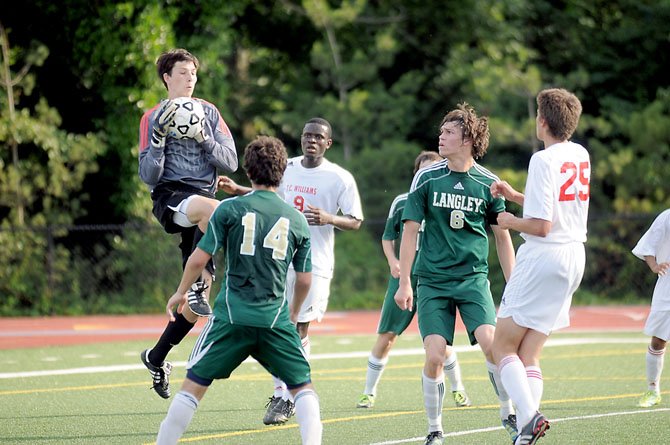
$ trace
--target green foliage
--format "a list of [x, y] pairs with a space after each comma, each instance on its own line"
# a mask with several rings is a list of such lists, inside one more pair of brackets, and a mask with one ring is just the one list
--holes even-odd
[[352, 309], [359, 308], [376, 309], [380, 308], [385, 294], [388, 277], [388, 268], [381, 249], [380, 242], [376, 242], [366, 230], [337, 232], [335, 247], [335, 275], [331, 284], [331, 293], [329, 301], [329, 309]]

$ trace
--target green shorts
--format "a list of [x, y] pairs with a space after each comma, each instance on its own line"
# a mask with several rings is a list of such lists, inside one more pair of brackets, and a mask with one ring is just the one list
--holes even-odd
[[399, 279], [391, 276], [389, 280], [386, 293], [383, 304], [377, 332], [379, 334], [391, 332], [397, 335], [401, 335], [411, 323], [416, 311], [416, 279], [412, 276], [412, 286], [414, 298], [412, 311], [401, 310], [396, 303], [394, 297], [399, 285]]
[[418, 301], [417, 309], [419, 328], [423, 339], [428, 335], [435, 334], [442, 336], [449, 345], [453, 345], [457, 308], [465, 326], [472, 346], [477, 343], [473, 332], [480, 326], [486, 324], [495, 326], [496, 318], [496, 313], [490, 290], [490, 284], [485, 274], [463, 280], [437, 280], [419, 276], [417, 285]]
[[290, 323], [272, 328], [245, 326], [231, 323], [212, 316], [198, 338], [187, 364], [188, 377], [200, 384], [206, 384], [214, 379], [226, 379], [246, 359], [250, 356], [257, 360], [268, 372], [284, 381], [289, 388], [299, 387], [311, 381], [310, 365], [305, 357], [300, 338], [295, 327]]

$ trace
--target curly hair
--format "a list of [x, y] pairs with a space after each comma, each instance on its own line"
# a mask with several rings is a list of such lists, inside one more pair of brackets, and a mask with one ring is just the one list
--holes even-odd
[[489, 136], [488, 117], [478, 117], [473, 107], [465, 102], [457, 105], [456, 109], [451, 111], [444, 116], [440, 125], [440, 129], [446, 122], [458, 122], [462, 130], [462, 135], [463, 139], [471, 139], [473, 143], [472, 152], [472, 156], [476, 159], [483, 157], [487, 151], [489, 143]]
[[569, 139], [577, 128], [580, 116], [582, 112], [582, 106], [578, 98], [572, 93], [564, 89], [556, 88], [541, 90], [537, 97], [538, 111], [538, 115], [546, 121], [550, 134], [557, 138], [564, 141]]
[[420, 165], [424, 162], [429, 160], [435, 162], [439, 161], [443, 159], [437, 152], [431, 151], [422, 151], [416, 158], [414, 162], [414, 168], [413, 175], [419, 170]]
[[275, 137], [267, 136], [258, 136], [245, 147], [244, 154], [244, 161], [243, 166], [250, 180], [255, 184], [270, 187], [277, 187], [280, 183], [287, 165], [288, 155], [283, 142]]
[[161, 80], [167, 89], [167, 85], [162, 76], [165, 74], [171, 75], [174, 65], [178, 62], [188, 61], [192, 62], [197, 70], [199, 67], [199, 62], [197, 58], [185, 49], [177, 48], [163, 53], [159, 57], [156, 62], [158, 76]]

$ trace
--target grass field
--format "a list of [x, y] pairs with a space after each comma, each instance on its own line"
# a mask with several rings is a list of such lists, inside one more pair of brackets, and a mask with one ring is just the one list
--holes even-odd
[[[152, 341], [127, 341], [92, 345], [26, 349], [0, 350], [0, 444], [151, 444], [169, 405], [151, 390], [149, 376], [137, 357]], [[639, 333], [556, 334], [545, 349], [542, 363], [545, 385], [542, 409], [553, 424], [541, 444], [670, 444], [670, 404], [665, 402], [653, 409], [640, 409], [634, 405], [645, 388], [645, 352], [648, 339]], [[323, 444], [421, 444], [428, 425], [424, 414], [420, 380], [423, 358], [418, 335], [405, 335], [399, 339], [380, 384], [375, 408], [371, 410], [355, 409], [355, 402], [363, 388], [368, 354], [375, 337], [368, 335], [337, 336], [315, 335], [312, 340], [313, 381], [320, 396], [324, 433]], [[273, 389], [268, 374], [253, 361], [242, 365], [229, 381], [215, 382], [202, 402], [182, 442], [203, 444], [293, 444], [301, 442], [295, 418], [279, 428], [262, 425], [265, 404]], [[509, 438], [500, 426], [496, 400], [489, 382], [481, 352], [471, 347], [457, 347], [467, 391], [474, 403], [473, 407], [456, 409], [447, 395], [443, 417], [446, 444], [509, 444]], [[185, 373], [183, 365], [196, 338], [189, 337], [169, 356], [175, 364], [172, 377], [173, 393], [178, 389]], [[460, 335], [455, 344], [464, 346], [466, 338]], [[666, 372], [661, 388], [670, 387]], [[670, 399], [669, 392], [663, 391], [666, 400]]]

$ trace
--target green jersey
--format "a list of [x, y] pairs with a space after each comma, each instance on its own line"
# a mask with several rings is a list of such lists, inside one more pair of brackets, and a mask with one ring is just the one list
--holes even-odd
[[[400, 240], [401, 240], [404, 227], [402, 217], [405, 206], [407, 201], [408, 193], [404, 193], [397, 196], [392, 203], [389, 212], [382, 237], [383, 240], [392, 241], [396, 241], [394, 246], [396, 257], [399, 257]], [[421, 233], [423, 230], [423, 223], [417, 239], [417, 251], [420, 245]]]
[[224, 283], [217, 297], [214, 314], [232, 324], [260, 327], [273, 327], [279, 324], [290, 323], [285, 290], [287, 270], [291, 263], [297, 272], [311, 272], [311, 248], [308, 224], [303, 214], [285, 202], [273, 191], [255, 190], [248, 194], [224, 200], [219, 204], [210, 219], [207, 230], [197, 247], [212, 255], [223, 247], [225, 258], [225, 270]]
[[442, 278], [451, 279], [464, 279], [475, 275], [488, 273], [488, 236], [486, 230], [487, 224], [497, 224], [497, 215], [505, 210], [504, 199], [493, 197], [490, 192], [490, 184], [499, 179], [488, 170], [476, 163], [466, 172], [453, 172], [448, 167], [448, 161], [445, 160], [421, 170], [414, 177], [402, 217], [403, 221], [410, 220], [425, 224], [421, 242], [414, 266], [414, 274], [433, 280]]

